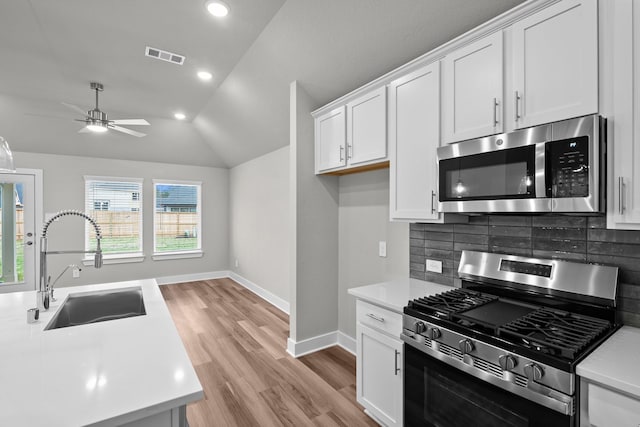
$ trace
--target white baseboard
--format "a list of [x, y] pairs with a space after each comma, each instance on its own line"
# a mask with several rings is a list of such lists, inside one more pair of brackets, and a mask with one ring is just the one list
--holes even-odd
[[232, 271], [230, 271], [228, 277], [235, 281], [244, 287], [256, 294], [288, 315], [290, 312], [290, 306], [289, 302], [288, 302], [256, 284]]
[[337, 335], [337, 344], [341, 347], [355, 356], [356, 354], [356, 339], [349, 336], [338, 330]]
[[300, 341], [294, 341], [289, 338], [287, 344], [287, 352], [296, 358], [333, 346], [337, 344], [337, 331], [328, 333]]
[[230, 277], [230, 271], [216, 271], [214, 272], [193, 273], [180, 275], [159, 277], [155, 279], [159, 285], [163, 285], [195, 281], [202, 280], [217, 279]]
[[334, 331], [329, 333], [317, 336], [297, 342], [289, 338], [287, 342], [287, 352], [292, 356], [296, 358], [337, 345], [355, 355], [356, 353], [356, 340], [339, 331]]

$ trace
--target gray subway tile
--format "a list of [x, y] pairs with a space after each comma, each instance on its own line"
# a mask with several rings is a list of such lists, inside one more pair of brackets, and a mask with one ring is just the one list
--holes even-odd
[[620, 243], [640, 244], [640, 231], [630, 230], [616, 230], [594, 229], [589, 229], [587, 235], [588, 240], [593, 241], [611, 242]]
[[586, 240], [586, 228], [567, 228], [545, 227], [534, 227], [532, 230], [532, 237], [537, 238], [562, 239], [567, 239]]
[[588, 244], [588, 252], [591, 254], [618, 255], [620, 256], [634, 258], [640, 258], [640, 245], [626, 244], [619, 243], [597, 242], [593, 242], [591, 240]]
[[531, 237], [523, 237], [501, 236], [489, 236], [489, 245], [493, 247], [510, 248], [531, 248]]
[[503, 226], [505, 225], [494, 225], [489, 227], [489, 235], [500, 236], [527, 237], [531, 237], [532, 231], [532, 227]]
[[426, 231], [425, 234], [425, 240], [432, 240], [449, 241], [453, 241], [453, 233], [451, 232], [444, 232]]
[[586, 228], [587, 220], [586, 222], [586, 217], [572, 216], [535, 216], [532, 220], [532, 227], [543, 227], [566, 228]]
[[587, 262], [587, 257], [586, 253], [568, 252], [554, 251], [550, 251], [534, 249], [532, 252], [532, 256], [535, 258], [550, 259], [556, 259], [569, 261], [582, 262]]
[[455, 233], [455, 243], [469, 243], [480, 244], [487, 245], [489, 236], [485, 234], [471, 234]]
[[477, 234], [488, 234], [488, 225], [479, 225], [459, 224], [454, 224], [454, 233]]
[[526, 227], [530, 228], [532, 224], [532, 218], [529, 216], [509, 216], [495, 215], [489, 217], [489, 226], [505, 226], [522, 227]]

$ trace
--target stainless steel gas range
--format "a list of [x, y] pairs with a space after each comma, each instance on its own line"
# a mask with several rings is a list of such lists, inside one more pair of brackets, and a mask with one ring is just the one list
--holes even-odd
[[576, 426], [578, 393], [575, 371], [576, 364], [619, 327], [615, 323], [615, 304], [618, 270], [614, 267], [478, 252], [462, 251], [458, 272], [463, 286], [437, 295], [412, 300], [404, 310], [402, 339], [405, 343], [405, 426]]

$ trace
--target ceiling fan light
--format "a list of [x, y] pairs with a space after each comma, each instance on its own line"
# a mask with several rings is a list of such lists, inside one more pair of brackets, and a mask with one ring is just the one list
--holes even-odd
[[16, 171], [14, 164], [12, 152], [7, 141], [2, 137], [0, 135], [0, 172], [5, 173], [15, 173]]
[[90, 123], [86, 125], [86, 128], [91, 131], [97, 133], [102, 133], [107, 132], [108, 128], [102, 124], [98, 123]]
[[217, 0], [213, 0], [211, 1], [207, 1], [206, 6], [207, 9], [210, 14], [217, 17], [222, 17], [227, 16], [229, 12], [229, 8], [224, 2]]
[[186, 115], [185, 114], [180, 112], [176, 112], [174, 115], [175, 119], [179, 120], [183, 120], [186, 119]]

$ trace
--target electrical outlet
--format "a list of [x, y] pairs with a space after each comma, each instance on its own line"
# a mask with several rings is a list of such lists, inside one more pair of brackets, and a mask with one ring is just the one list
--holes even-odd
[[236, 257], [235, 262], [235, 266], [236, 268], [239, 267], [239, 261]]
[[386, 241], [379, 241], [379, 257], [386, 257], [387, 251], [386, 245]]
[[427, 259], [426, 262], [426, 270], [430, 272], [433, 272], [442, 274], [442, 261], [433, 260]]
[[79, 278], [80, 276], [80, 268], [76, 267], [72, 269], [72, 277], [75, 278]]

